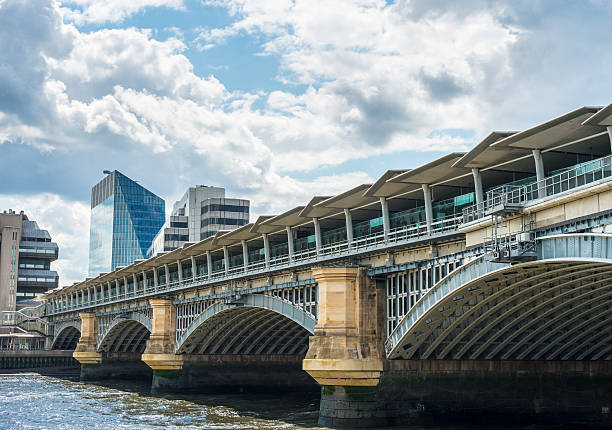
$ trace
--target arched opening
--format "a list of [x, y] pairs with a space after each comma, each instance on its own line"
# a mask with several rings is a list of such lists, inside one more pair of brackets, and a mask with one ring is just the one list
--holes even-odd
[[223, 309], [200, 322], [198, 326], [193, 328], [190, 333], [179, 346], [177, 353], [193, 354], [268, 355], [304, 355], [308, 348], [308, 340], [311, 333], [308, 329], [283, 314], [269, 309], [252, 306], [240, 306], [227, 309]]
[[485, 360], [611, 360], [612, 356], [612, 274], [612, 264], [596, 259], [568, 259], [544, 260], [516, 265], [473, 279], [442, 295], [430, 294], [437, 299], [418, 315], [407, 315], [406, 321], [411, 321], [402, 339], [391, 351], [390, 358], [422, 359]]
[[129, 319], [125, 319], [116, 322], [112, 325], [98, 345], [98, 352], [121, 352], [142, 353], [146, 346], [146, 341], [149, 339], [150, 333], [149, 329], [140, 322]]
[[73, 350], [75, 349], [81, 335], [80, 331], [75, 327], [71, 326], [67, 326], [61, 330], [55, 338], [52, 345], [52, 349], [57, 350]]

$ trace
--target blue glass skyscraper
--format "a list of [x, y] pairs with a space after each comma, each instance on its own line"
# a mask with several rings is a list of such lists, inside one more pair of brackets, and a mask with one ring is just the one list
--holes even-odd
[[165, 204], [164, 200], [119, 172], [115, 170], [92, 188], [91, 205], [90, 240], [88, 276], [92, 277], [104, 272], [112, 271], [119, 266], [126, 266], [132, 263], [137, 259], [143, 259], [155, 236], [164, 223], [165, 217]]

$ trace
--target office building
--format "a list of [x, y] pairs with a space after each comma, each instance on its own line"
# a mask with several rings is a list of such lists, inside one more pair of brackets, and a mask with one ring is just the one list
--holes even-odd
[[18, 213], [11, 210], [0, 213], [0, 311], [14, 311], [29, 305], [34, 298], [58, 286], [58, 273], [50, 269], [50, 263], [58, 259], [58, 247], [56, 243], [52, 242], [51, 237], [47, 230], [40, 229], [36, 222], [28, 219], [27, 215], [22, 212]]
[[116, 170], [112, 172], [106, 171], [107, 176], [92, 188], [91, 203], [89, 266], [89, 276], [96, 276], [100, 273], [109, 272], [120, 266], [126, 266], [138, 259], [143, 259], [154, 238], [164, 223], [165, 215], [165, 204], [164, 200]]
[[187, 242], [197, 242], [214, 235], [219, 231], [228, 231], [247, 224], [249, 220], [249, 200], [225, 198], [225, 188], [199, 185], [188, 189], [181, 199], [174, 203], [172, 214], [154, 239], [152, 244], [147, 253], [147, 258], [153, 256], [162, 251], [170, 251], [182, 246]]

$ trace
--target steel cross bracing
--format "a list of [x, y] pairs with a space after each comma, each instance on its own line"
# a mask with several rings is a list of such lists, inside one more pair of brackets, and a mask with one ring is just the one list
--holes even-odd
[[57, 309], [51, 304], [47, 305], [46, 315], [53, 315], [85, 309], [97, 306], [118, 303], [141, 298], [151, 297], [166, 293], [174, 293], [204, 286], [208, 286], [237, 280], [253, 276], [271, 274], [280, 270], [293, 269], [311, 265], [367, 255], [376, 252], [398, 248], [407, 245], [441, 238], [458, 234], [458, 229], [461, 217], [443, 219], [432, 223], [431, 234], [427, 234], [425, 228], [422, 224], [410, 225], [391, 230], [386, 239], [384, 233], [379, 233], [355, 239], [350, 245], [345, 242], [322, 248], [318, 256], [314, 250], [301, 253], [296, 253], [291, 260], [286, 256], [270, 260], [268, 268], [260, 262], [248, 266], [246, 270], [242, 267], [226, 270], [219, 270], [208, 275], [203, 275], [187, 278], [182, 281], [174, 281], [153, 285], [149, 285], [127, 292], [119, 293], [112, 297], [96, 298], [89, 298], [85, 293], [72, 304], [62, 303], [61, 309]]
[[609, 280], [612, 273], [612, 235], [591, 233], [544, 236], [538, 239], [538, 260], [514, 265], [492, 261], [490, 256], [485, 255], [460, 267], [443, 279], [412, 308], [387, 339], [385, 346], [389, 358], [482, 359], [561, 359], [612, 359], [612, 350], [609, 346], [612, 329], [612, 284]]

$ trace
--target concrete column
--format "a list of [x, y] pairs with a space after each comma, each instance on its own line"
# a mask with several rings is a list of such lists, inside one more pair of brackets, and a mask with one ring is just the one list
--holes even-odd
[[433, 210], [431, 190], [429, 184], [422, 184], [423, 191], [424, 197], [425, 211], [427, 227], [427, 234], [431, 234], [433, 218]]
[[248, 269], [249, 260], [248, 251], [248, 246], [246, 240], [241, 240], [243, 256], [243, 261], [244, 271], [246, 272]]
[[532, 152], [533, 154], [535, 165], [537, 181], [541, 181], [541, 180], [545, 179], [545, 172], [542, 154], [541, 155], [541, 150], [535, 148]]
[[89, 306], [91, 303], [91, 288], [89, 287], [87, 287], [87, 302]]
[[170, 276], [169, 268], [167, 264], [164, 264], [165, 276], [165, 285], [167, 286], [169, 283]]
[[384, 197], [380, 197], [381, 207], [383, 222], [384, 239], [387, 240], [389, 235], [391, 223], [390, 225], [390, 218], [387, 199]]
[[607, 130], [609, 135], [611, 147], [612, 150], [612, 126], [607, 126]]
[[180, 260], [177, 260], [177, 267], [179, 283], [181, 283], [183, 282], [183, 278], [182, 265]]
[[381, 293], [385, 290], [377, 290], [375, 281], [367, 277], [363, 268], [349, 267], [322, 267], [311, 269], [318, 286], [318, 316], [313, 335], [309, 339], [309, 348], [303, 363], [303, 369], [313, 377], [322, 387], [321, 404], [319, 418], [319, 426], [348, 427], [356, 427], [356, 417], [366, 425], [373, 426], [381, 424], [378, 413], [381, 402], [377, 389], [383, 370], [384, 351], [382, 350], [384, 325], [378, 323], [385, 315], [379, 315], [378, 310], [383, 308]]
[[142, 272], [143, 284], [143, 293], [146, 289], [147, 283], [146, 281], [147, 281], [146, 271], [144, 271]]
[[227, 246], [223, 246], [224, 264], [224, 270], [226, 275], [228, 275], [230, 263], [229, 258], [229, 253], [228, 248]]
[[138, 290], [138, 278], [136, 274], [133, 274], [133, 280], [134, 290], [134, 294], [136, 294]]
[[288, 247], [289, 261], [293, 263], [294, 257], [294, 244], [292, 231], [291, 226], [286, 226], [287, 239], [288, 243]]
[[116, 294], [115, 298], [118, 298], [120, 294], [120, 284], [118, 278], [116, 281], [115, 279]]
[[264, 245], [264, 248], [265, 266], [267, 270], [270, 266], [270, 247], [268, 234], [264, 233], [262, 236]]
[[211, 252], [209, 251], [206, 252], [207, 266], [207, 273], [209, 278], [211, 277], [212, 271], [212, 259]]
[[80, 364], [97, 364], [101, 363], [102, 357], [101, 353], [96, 352], [97, 336], [97, 320], [94, 313], [80, 313], [79, 316], [81, 320], [81, 335], [73, 356]]
[[174, 354], [175, 342], [176, 318], [176, 309], [169, 297], [163, 299], [150, 299], [150, 303], [153, 315], [152, 322], [152, 331], [143, 354], [142, 355], [142, 360], [155, 371], [178, 370], [182, 369], [182, 356]]
[[352, 216], [350, 211], [351, 210], [346, 208], [344, 209], [346, 224], [346, 232], [347, 238], [348, 248], [352, 248], [353, 236], [353, 229]]
[[475, 193], [475, 197], [477, 208], [479, 214], [484, 209], [483, 202], [484, 198], [482, 181], [480, 169], [476, 168], [473, 168], [472, 171], [474, 182]]
[[315, 231], [315, 236], [316, 254], [320, 256], [322, 245], [322, 237], [321, 233], [320, 222], [318, 218], [313, 218], [314, 229]]
[[190, 258], [191, 262], [192, 280], [195, 280], [197, 269], [196, 261], [194, 256], [191, 256]]
[[123, 277], [124, 285], [124, 293], [127, 297], [129, 291], [128, 290], [128, 281], [126, 276]]
[[153, 275], [154, 284], [154, 288], [157, 289], [158, 285], [158, 275], [157, 268], [154, 268], [153, 271], [154, 277]]

